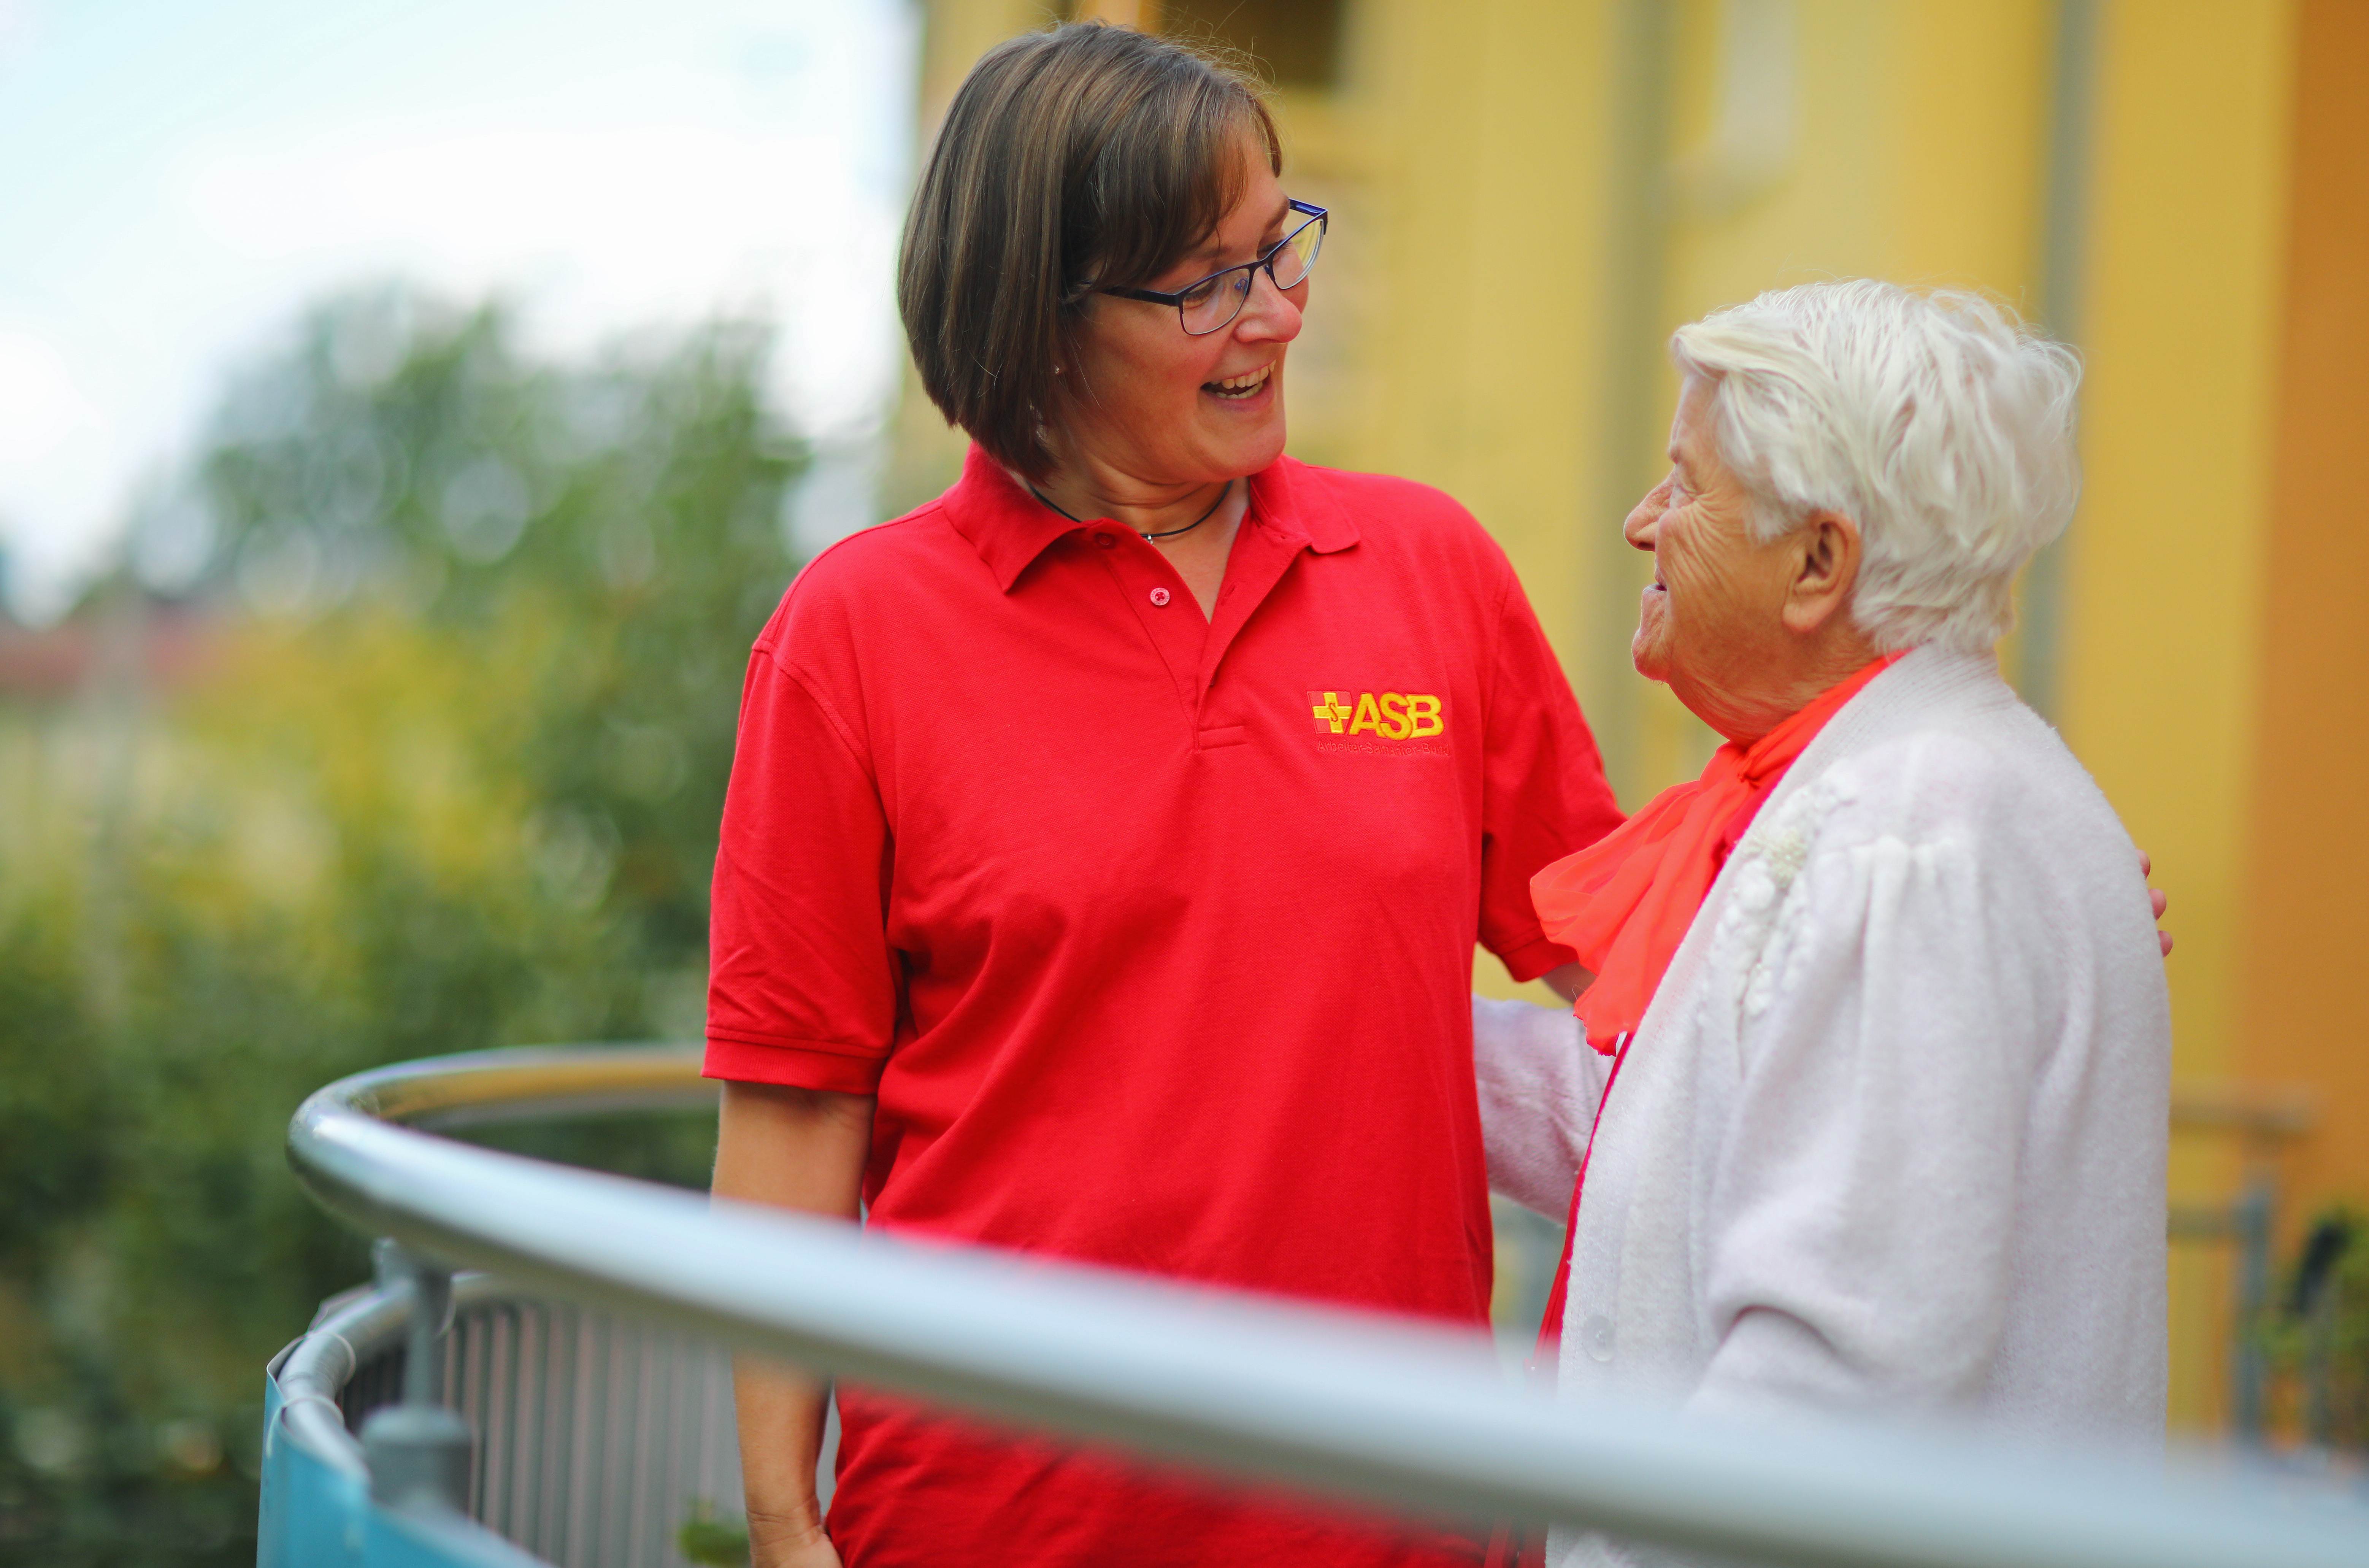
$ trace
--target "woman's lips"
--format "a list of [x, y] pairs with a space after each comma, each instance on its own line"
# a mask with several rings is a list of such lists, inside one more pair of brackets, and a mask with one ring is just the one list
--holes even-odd
[[1264, 390], [1271, 379], [1275, 366], [1272, 362], [1251, 372], [1203, 383], [1202, 391], [1228, 401], [1248, 400]]

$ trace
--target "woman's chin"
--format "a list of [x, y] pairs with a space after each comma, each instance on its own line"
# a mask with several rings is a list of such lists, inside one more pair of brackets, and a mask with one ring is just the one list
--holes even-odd
[[1207, 444], [1214, 467], [1231, 476], [1244, 476], [1264, 471], [1282, 456], [1286, 444], [1285, 424], [1278, 406], [1271, 422], [1265, 422], [1252, 429], [1236, 429], [1215, 432], [1217, 438]]
[[1633, 634], [1631, 651], [1633, 667], [1640, 675], [1651, 681], [1667, 683], [1669, 677], [1669, 630], [1666, 618], [1665, 595], [1649, 587], [1645, 593], [1638, 627]]

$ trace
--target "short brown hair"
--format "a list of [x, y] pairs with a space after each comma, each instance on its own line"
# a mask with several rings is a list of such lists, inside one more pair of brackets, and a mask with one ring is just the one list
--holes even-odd
[[1038, 480], [1054, 465], [1041, 429], [1056, 406], [1056, 368], [1067, 359], [1091, 294], [1081, 285], [1140, 286], [1213, 233], [1240, 194], [1241, 168], [1230, 152], [1243, 132], [1256, 134], [1278, 174], [1281, 150], [1273, 118], [1245, 72], [1188, 45], [1096, 22], [1064, 25], [1007, 40], [979, 59], [956, 96], [921, 177], [905, 230], [898, 280], [899, 310], [923, 387], [938, 408], [998, 462]]

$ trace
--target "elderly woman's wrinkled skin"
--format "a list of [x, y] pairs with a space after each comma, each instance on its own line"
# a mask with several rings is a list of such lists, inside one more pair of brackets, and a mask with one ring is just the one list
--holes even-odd
[[1682, 392], [1669, 447], [1673, 472], [1631, 512], [1623, 530], [1631, 546], [1655, 554], [1655, 579], [1643, 592], [1631, 657], [1640, 674], [1670, 685], [1686, 705], [1728, 739], [1749, 743], [1879, 655], [1849, 613], [1861, 551], [1857, 523], [1837, 511], [1816, 510], [1780, 538], [1761, 542], [1750, 534], [1748, 493], [1718, 452], [1709, 420], [1712, 382], [1690, 375]]
[[[1837, 511], [1815, 510], [1783, 536], [1764, 542], [1752, 537], [1746, 488], [1720, 456], [1709, 421], [1712, 383], [1689, 375], [1682, 390], [1669, 449], [1673, 471], [1638, 503], [1623, 525], [1630, 544], [1655, 555], [1655, 580], [1643, 590], [1631, 653], [1638, 673], [1670, 686], [1687, 706], [1728, 739], [1748, 743], [1876, 658], [1880, 652], [1853, 622], [1848, 607], [1859, 572], [1860, 540], [1856, 523]], [[1585, 987], [1588, 977], [1574, 965], [1548, 978], [1567, 998]], [[2155, 915], [2164, 917], [2168, 896], [2151, 889]], [[2161, 952], [2169, 956], [2174, 938], [2160, 932]]]

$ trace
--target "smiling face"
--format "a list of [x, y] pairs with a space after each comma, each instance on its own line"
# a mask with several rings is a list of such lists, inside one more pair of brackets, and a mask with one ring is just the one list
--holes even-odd
[[1632, 641], [1632, 660], [1641, 675], [1669, 684], [1688, 707], [1733, 738], [1757, 722], [1760, 694], [1775, 670], [1790, 670], [1798, 654], [1786, 623], [1787, 601], [1800, 574], [1802, 547], [1791, 535], [1760, 542], [1749, 531], [1751, 499], [1742, 483], [1720, 457], [1711, 429], [1712, 382], [1690, 375], [1684, 385], [1669, 446], [1673, 470], [1630, 514], [1623, 530], [1629, 543], [1655, 555], [1655, 578], [1642, 596], [1640, 624]]
[[[1286, 352], [1300, 328], [1309, 282], [1280, 292], [1263, 269], [1240, 314], [1228, 327], [1196, 338], [1184, 332], [1175, 308], [1107, 295], [1093, 296], [1075, 361], [1063, 368], [1067, 392], [1052, 444], [1062, 467], [1093, 470], [1104, 488], [1135, 486], [1160, 488], [1202, 485], [1250, 475], [1272, 464], [1286, 443], [1281, 375]], [[1238, 200], [1203, 245], [1141, 286], [1158, 292], [1175, 292], [1222, 268], [1253, 259], [1283, 236], [1288, 222], [1296, 222], [1262, 146], [1246, 135], [1236, 148], [1243, 166]]]

